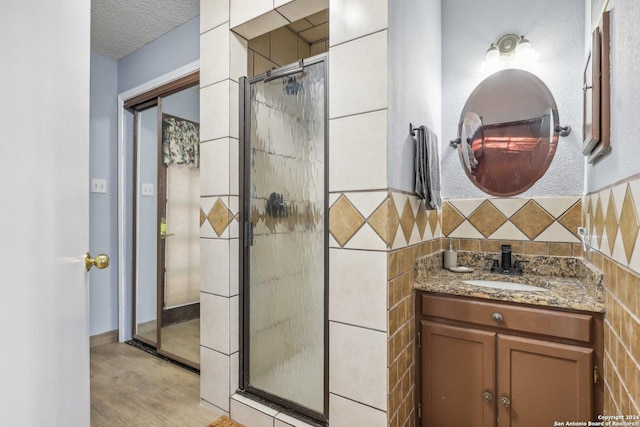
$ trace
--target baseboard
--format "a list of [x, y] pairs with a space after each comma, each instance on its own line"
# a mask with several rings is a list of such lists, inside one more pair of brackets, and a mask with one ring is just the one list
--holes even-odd
[[90, 336], [90, 348], [92, 348], [103, 345], [111, 343], [118, 342], [118, 330], [112, 330], [114, 331], [109, 331], [96, 335]]
[[163, 310], [162, 315], [162, 327], [168, 326], [173, 324], [196, 319], [200, 318], [200, 302], [194, 303], [178, 307]]

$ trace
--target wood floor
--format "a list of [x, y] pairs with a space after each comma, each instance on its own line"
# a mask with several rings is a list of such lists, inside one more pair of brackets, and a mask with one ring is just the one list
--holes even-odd
[[201, 406], [199, 397], [200, 389], [198, 375], [186, 370], [124, 343], [111, 343], [91, 349], [91, 423], [92, 427], [109, 426], [162, 427], [166, 426], [195, 427], [206, 427], [222, 415], [213, 412]]
[[[192, 320], [183, 322], [164, 327], [162, 329], [161, 345], [162, 350], [200, 365], [200, 319], [194, 319]], [[144, 332], [139, 332], [139, 335], [151, 342], [156, 342], [157, 334], [155, 327]]]

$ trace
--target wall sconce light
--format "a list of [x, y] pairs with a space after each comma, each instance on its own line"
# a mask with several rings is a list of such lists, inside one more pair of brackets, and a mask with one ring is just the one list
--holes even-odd
[[492, 43], [490, 47], [485, 54], [485, 58], [480, 67], [480, 72], [484, 74], [490, 74], [503, 69], [512, 68], [526, 68], [536, 62], [539, 57], [539, 53], [534, 50], [529, 40], [522, 36], [518, 36], [514, 34], [508, 34], [501, 37], [497, 43]]

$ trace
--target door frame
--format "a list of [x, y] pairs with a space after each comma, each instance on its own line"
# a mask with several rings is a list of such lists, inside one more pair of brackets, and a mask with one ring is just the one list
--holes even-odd
[[133, 100], [137, 97], [200, 70], [200, 61], [196, 60], [179, 68], [140, 85], [119, 94], [118, 95], [118, 239], [118, 341], [123, 342], [132, 338], [132, 332], [129, 327], [132, 321], [133, 300], [131, 295], [133, 254], [128, 252], [133, 248], [128, 248], [131, 236], [127, 236], [127, 230], [132, 224], [128, 223], [127, 214], [134, 209], [133, 200], [127, 197], [127, 189], [131, 182], [127, 165], [134, 160], [130, 157], [135, 153], [128, 154], [126, 143], [134, 130], [126, 127], [127, 114], [131, 114], [125, 108], [125, 103]]

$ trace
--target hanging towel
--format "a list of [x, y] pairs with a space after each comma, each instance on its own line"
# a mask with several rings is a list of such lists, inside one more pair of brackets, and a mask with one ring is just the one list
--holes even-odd
[[439, 149], [437, 136], [429, 129], [424, 126], [420, 126], [416, 131], [415, 180], [415, 193], [425, 200], [425, 206], [434, 209], [438, 209], [441, 207], [440, 186]]

